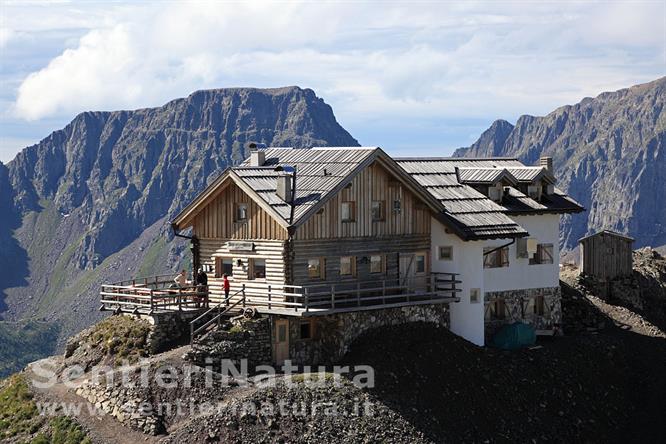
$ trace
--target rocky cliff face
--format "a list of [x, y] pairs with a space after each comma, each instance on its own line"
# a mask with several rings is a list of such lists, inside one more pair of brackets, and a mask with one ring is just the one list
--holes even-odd
[[564, 248], [571, 249], [575, 247], [579, 238], [588, 233], [607, 227], [636, 237], [636, 247], [648, 245], [657, 246], [666, 244], [666, 206], [662, 203], [666, 192], [666, 116], [666, 77], [652, 82], [613, 92], [604, 93], [595, 98], [586, 98], [576, 105], [562, 107], [543, 117], [521, 116], [513, 127], [507, 121], [496, 121], [472, 147], [457, 150], [454, 155], [470, 157], [485, 156], [513, 156], [528, 164], [535, 164], [541, 155], [553, 156], [560, 186], [589, 210], [583, 214], [563, 217], [561, 229], [561, 242]]
[[172, 241], [167, 222], [227, 166], [246, 158], [246, 142], [255, 141], [275, 146], [358, 146], [357, 141], [337, 123], [330, 106], [308, 89], [289, 87], [276, 89], [224, 89], [195, 92], [187, 98], [174, 100], [161, 107], [128, 111], [82, 113], [63, 129], [53, 133], [38, 144], [25, 149], [6, 165], [0, 164], [0, 246], [2, 250], [0, 257], [0, 301], [4, 319], [41, 318], [64, 324], [63, 337], [79, 330], [100, 317], [95, 311], [99, 282], [170, 270], [183, 258], [184, 245]]

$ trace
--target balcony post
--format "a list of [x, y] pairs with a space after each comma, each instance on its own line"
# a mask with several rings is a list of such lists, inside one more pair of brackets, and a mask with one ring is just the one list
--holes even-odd
[[335, 284], [332, 284], [331, 287], [331, 308], [334, 309], [335, 309]]
[[271, 307], [271, 291], [272, 287], [269, 283], [268, 288], [268, 308], [270, 311]]
[[309, 300], [308, 287], [305, 287], [304, 290], [305, 309], [306, 313], [309, 312]]

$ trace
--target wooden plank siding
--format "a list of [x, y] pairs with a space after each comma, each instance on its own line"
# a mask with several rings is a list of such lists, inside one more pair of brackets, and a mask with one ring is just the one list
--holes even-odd
[[[429, 259], [430, 243], [431, 215], [428, 207], [381, 166], [374, 163], [359, 173], [351, 182], [351, 186], [343, 189], [324, 205], [322, 214], [314, 214], [294, 231], [293, 238], [289, 239], [288, 232], [233, 182], [194, 217], [194, 233], [200, 240], [200, 260], [202, 265], [210, 265], [215, 270], [216, 258], [231, 258], [233, 263], [232, 292], [242, 283], [250, 286], [260, 282], [282, 287], [286, 284], [300, 285], [392, 279], [398, 279], [401, 253], [423, 253]], [[250, 258], [266, 259], [266, 279], [248, 280]], [[208, 275], [211, 302], [215, 303], [222, 300], [224, 295], [221, 278], [216, 278], [214, 272]], [[313, 279], [308, 276], [308, 259], [324, 258], [324, 279]], [[340, 276], [340, 256], [352, 256], [356, 258], [356, 274], [352, 276]], [[341, 221], [340, 208], [343, 201], [355, 201], [355, 221], [346, 222]], [[381, 273], [370, 273], [369, 256], [378, 254], [384, 256], [385, 270]], [[234, 222], [236, 203], [248, 203], [248, 220], [243, 223]], [[227, 242], [237, 240], [252, 242], [254, 251], [230, 251]], [[383, 201], [384, 215], [383, 220], [373, 222], [371, 208], [372, 201]], [[400, 200], [400, 211], [393, 211], [393, 203]]]
[[[391, 279], [397, 278], [399, 273], [399, 253], [418, 253], [422, 252], [426, 254], [426, 261], [429, 256], [430, 246], [430, 235], [407, 235], [399, 237], [385, 237], [337, 239], [325, 240], [294, 240], [294, 255], [291, 272], [295, 283], [299, 285], [330, 284], [345, 282]], [[340, 260], [341, 256], [352, 256], [356, 258], [356, 276], [340, 276]], [[319, 258], [324, 259], [324, 278], [308, 278], [308, 259]], [[381, 273], [370, 273], [370, 262], [360, 260], [377, 254], [385, 256], [385, 270]]]
[[[233, 182], [223, 190], [211, 203], [204, 207], [194, 220], [194, 233], [201, 239], [207, 238], [248, 240], [253, 239], [270, 239], [283, 240], [287, 239], [287, 230], [265, 211]], [[235, 222], [235, 208], [237, 203], [248, 203], [248, 217], [246, 222]]]
[[617, 277], [628, 276], [632, 274], [632, 241], [627, 239], [604, 233], [599, 233], [582, 240], [580, 248], [581, 260], [581, 271], [586, 274], [591, 275], [603, 280], [609, 280]]
[[[253, 281], [248, 281], [249, 263], [250, 258], [266, 259], [266, 278], [255, 281], [279, 286], [285, 283], [285, 274], [284, 241], [254, 240], [254, 251], [250, 252], [230, 251], [225, 239], [200, 239], [200, 257], [203, 265], [210, 265], [214, 267], [216, 257], [233, 259], [233, 275], [230, 279], [232, 286], [232, 290], [238, 287], [241, 282], [247, 282], [249, 286]], [[223, 278], [215, 278], [215, 273], [210, 273], [208, 281], [211, 301], [215, 303], [223, 299], [224, 295], [222, 284]], [[236, 262], [241, 259], [241, 266]]]
[[[313, 239], [350, 238], [382, 236], [397, 236], [417, 234], [430, 234], [430, 210], [398, 182], [392, 182], [392, 178], [386, 170], [375, 163], [362, 171], [352, 180], [351, 186], [342, 190], [323, 206], [323, 212], [314, 215], [297, 228], [295, 235], [296, 240]], [[340, 208], [343, 201], [355, 201], [355, 222], [342, 222], [340, 214]], [[384, 201], [384, 221], [373, 221], [371, 214], [371, 201]], [[396, 199], [402, 203], [400, 212], [393, 212], [393, 203]]]

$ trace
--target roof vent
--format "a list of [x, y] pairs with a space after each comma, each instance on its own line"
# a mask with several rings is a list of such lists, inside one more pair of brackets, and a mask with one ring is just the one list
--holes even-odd
[[276, 193], [279, 198], [288, 203], [291, 203], [292, 199], [292, 176], [288, 174], [280, 174], [277, 178], [277, 188]]
[[553, 171], [553, 158], [549, 156], [542, 156], [539, 161], [539, 165], [547, 170], [552, 173]]

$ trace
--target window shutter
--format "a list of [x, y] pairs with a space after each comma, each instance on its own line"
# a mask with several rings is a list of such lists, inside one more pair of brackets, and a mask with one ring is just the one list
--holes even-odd
[[504, 267], [508, 267], [509, 265], [509, 247], [505, 247], [500, 250], [501, 254], [501, 266]]

